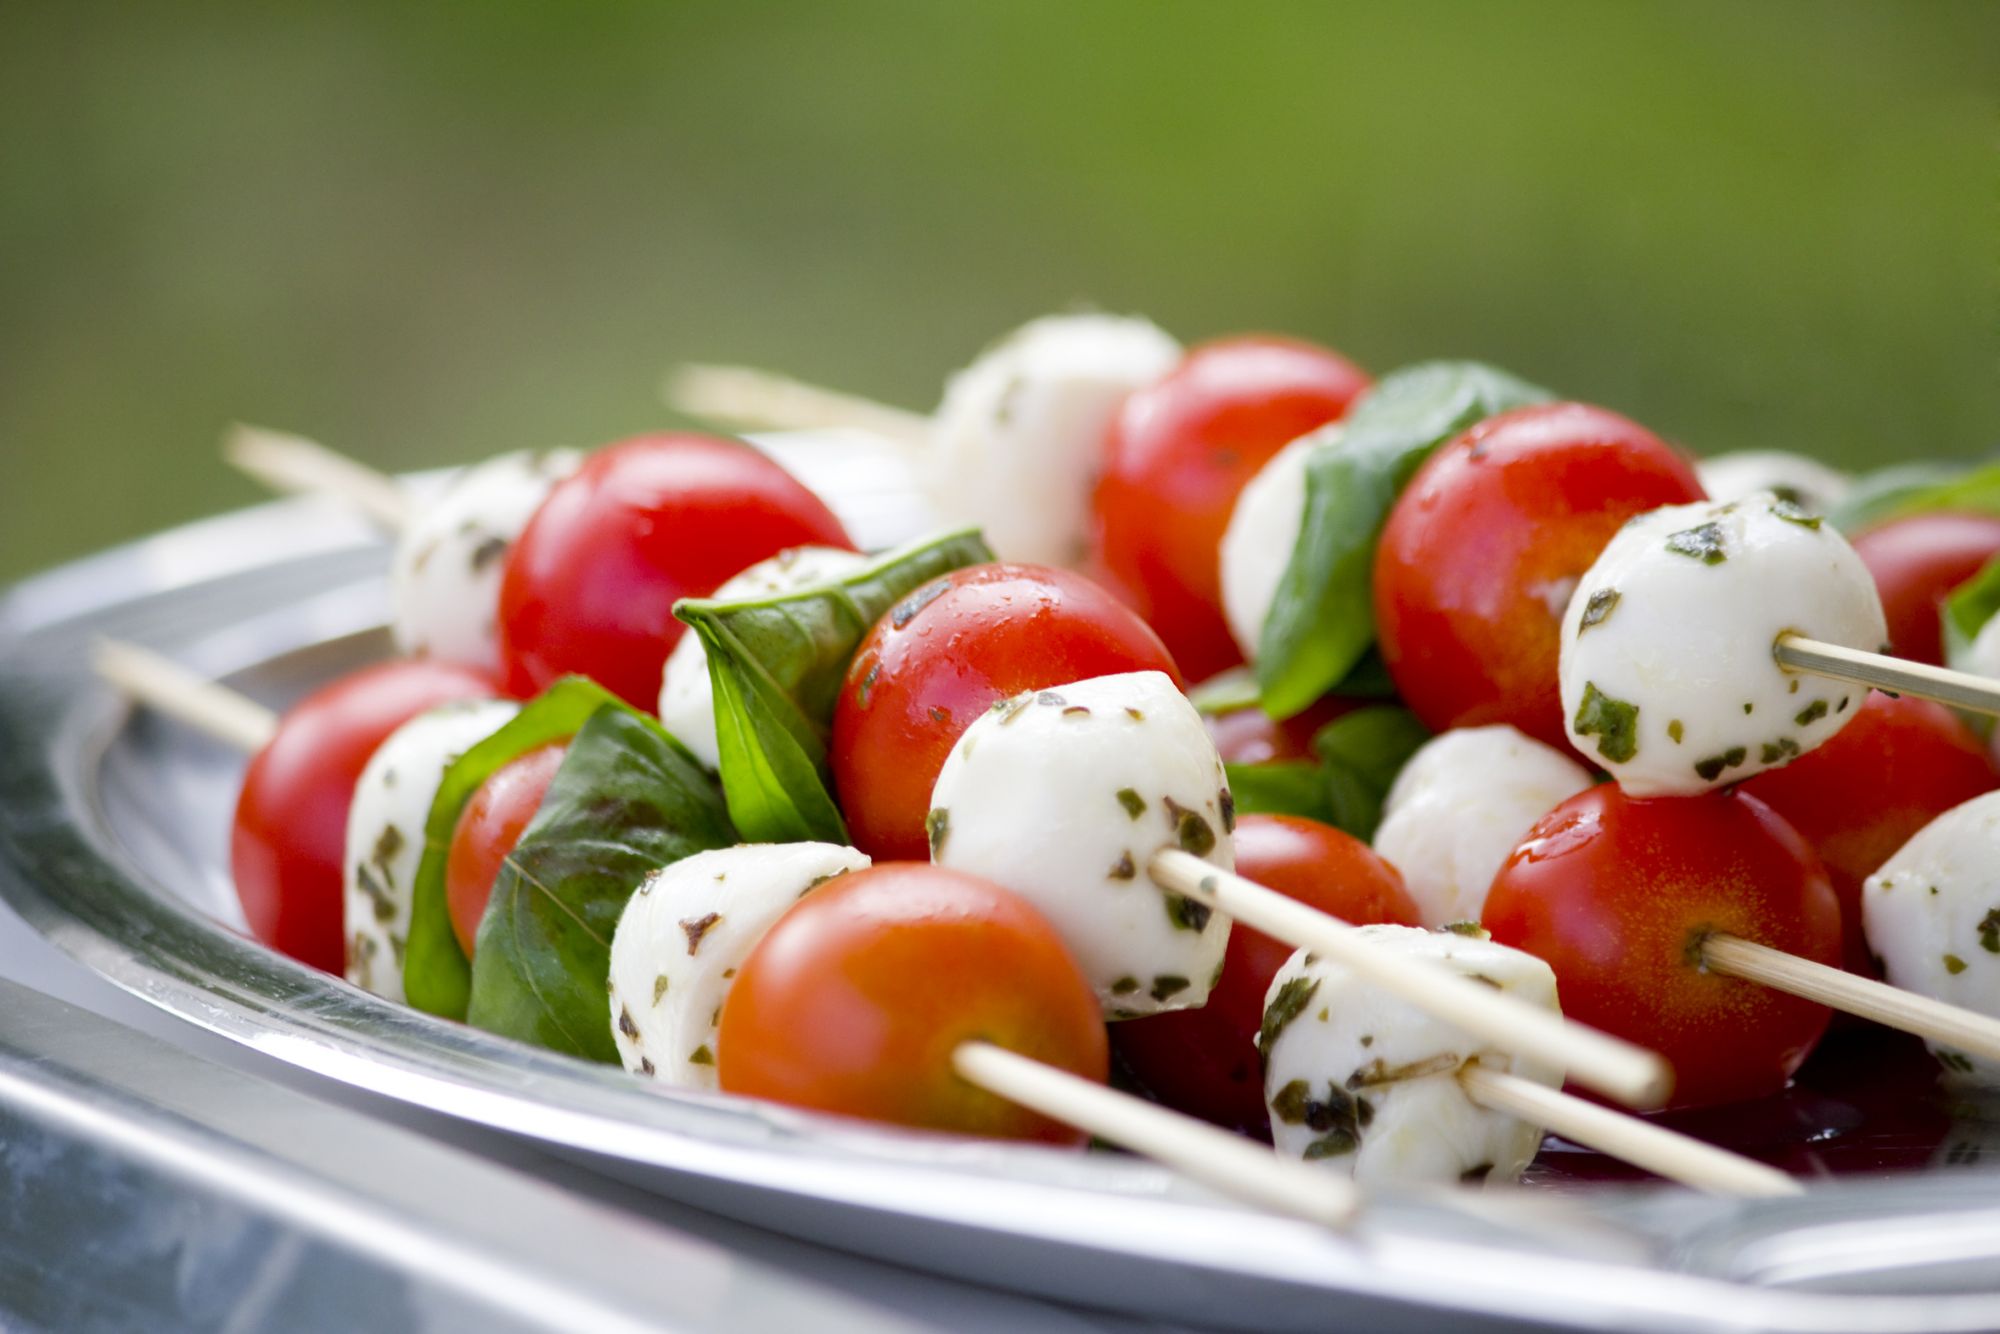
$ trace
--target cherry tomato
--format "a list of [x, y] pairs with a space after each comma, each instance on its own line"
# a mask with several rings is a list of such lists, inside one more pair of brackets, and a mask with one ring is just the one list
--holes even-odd
[[1245, 336], [1197, 346], [1162, 380], [1131, 395], [1109, 429], [1102, 472], [1094, 494], [1093, 566], [1153, 625], [1192, 679], [1203, 679], [1242, 660], [1221, 611], [1219, 549], [1237, 494], [1267, 460], [1290, 441], [1343, 416], [1370, 381], [1355, 365], [1327, 349], [1281, 337]]
[[1567, 751], [1557, 679], [1560, 622], [1572, 591], [1616, 531], [1639, 512], [1704, 498], [1687, 458], [1639, 426], [1611, 412], [1575, 402], [1528, 407], [1490, 418], [1440, 448], [1420, 469], [1393, 508], [1378, 548], [1374, 570], [1375, 611], [1382, 652], [1400, 695], [1431, 731], [1504, 723]]
[[492, 773], [462, 809], [449, 846], [445, 870], [446, 900], [453, 931], [467, 959], [472, 957], [479, 926], [502, 865], [535, 815], [567, 752], [568, 740], [557, 740], [527, 752]]
[[1153, 631], [1106, 590], [1077, 573], [1046, 567], [1003, 563], [962, 568], [914, 592], [873, 627], [851, 662], [834, 714], [830, 759], [837, 794], [854, 845], [878, 860], [922, 860], [929, 855], [924, 823], [937, 777], [957, 737], [993, 704], [1021, 692], [1109, 674], [1154, 670], [1181, 681], [1174, 661]]
[[673, 604], [683, 597], [704, 596], [741, 570], [792, 546], [815, 545], [852, 548], [842, 525], [816, 496], [772, 461], [740, 442], [699, 435], [667, 434], [634, 438], [596, 451], [577, 472], [555, 485], [507, 556], [499, 600], [499, 637], [505, 683], [510, 692], [527, 698], [566, 673], [585, 674], [641, 710], [656, 706], [665, 658], [685, 627], [671, 615]]
[[1093, 1080], [1106, 1079], [1108, 1056], [1099, 1002], [1053, 927], [1023, 899], [985, 880], [925, 864], [887, 863], [841, 877], [806, 896], [773, 926], [741, 966], [722, 1010], [716, 1052], [722, 1089], [822, 1111], [935, 1130], [1076, 1144], [1082, 1135], [967, 1084], [951, 1068], [952, 1053], [963, 1041], [983, 1040]]
[[[1220, 977], [1204, 1007], [1115, 1023], [1110, 1028], [1112, 1047], [1136, 1080], [1165, 1105], [1223, 1126], [1262, 1136], [1269, 1133], [1261, 1070], [1254, 1043], [1270, 984], [1294, 948], [1238, 923], [1232, 927]], [[1396, 869], [1360, 841], [1332, 827], [1299, 817], [1251, 814], [1240, 817], [1235, 833], [1236, 869], [1245, 876], [1311, 906], [1354, 923], [1420, 924], [1419, 912]]]
[[370, 756], [391, 733], [418, 714], [454, 700], [492, 697], [499, 693], [495, 681], [472, 668], [419, 658], [370, 666], [314, 691], [284, 715], [272, 740], [250, 761], [236, 807], [230, 849], [233, 878], [250, 932], [260, 941], [299, 961], [338, 975], [345, 965], [343, 868], [348, 813], [356, 784]]
[[1543, 958], [1555, 970], [1564, 1014], [1662, 1053], [1676, 1068], [1675, 1106], [1700, 1106], [1759, 1097], [1777, 1092], [1808, 1055], [1828, 1024], [1828, 1009], [1746, 981], [1702, 971], [1696, 964], [1699, 942], [1710, 933], [1729, 933], [1832, 966], [1840, 961], [1839, 903], [1818, 860], [1798, 833], [1754, 797], [1727, 790], [1686, 798], [1635, 799], [1606, 783], [1571, 798], [1541, 820], [1499, 873], [1487, 899], [1482, 922], [1496, 940]]
[[1826, 867], [1842, 906], [1845, 966], [1859, 974], [1877, 975], [1862, 929], [1860, 906], [1861, 883], [1918, 831], [1941, 813], [2000, 785], [1984, 744], [1948, 708], [1931, 702], [1870, 692], [1850, 723], [1833, 738], [1788, 765], [1756, 775], [1740, 789], [1769, 805], [1808, 841]]
[[1362, 702], [1328, 695], [1293, 718], [1275, 720], [1255, 706], [1202, 716], [1220, 757], [1229, 764], [1257, 764], [1286, 760], [1317, 760], [1313, 740], [1319, 729], [1344, 714], [1362, 706]]
[[1943, 664], [1941, 606], [1953, 590], [1976, 574], [2000, 549], [2000, 517], [1954, 512], [1930, 512], [1895, 520], [1860, 533], [1851, 543], [1874, 578], [1883, 603], [1890, 639], [1890, 651], [1898, 656], [1935, 665]]

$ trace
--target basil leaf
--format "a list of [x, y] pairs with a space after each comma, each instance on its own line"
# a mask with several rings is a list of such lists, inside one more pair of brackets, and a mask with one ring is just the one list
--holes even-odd
[[1294, 815], [1333, 825], [1334, 819], [1325, 772], [1319, 764], [1310, 761], [1286, 760], [1251, 764], [1224, 764], [1226, 779], [1237, 811], [1241, 814]]
[[1222, 716], [1258, 705], [1259, 695], [1254, 675], [1246, 665], [1225, 670], [1190, 688], [1188, 695], [1198, 712], [1206, 716]]
[[412, 914], [403, 968], [405, 993], [412, 1007], [449, 1018], [464, 1019], [470, 990], [471, 968], [451, 926], [445, 886], [445, 871], [450, 843], [465, 806], [489, 777], [515, 759], [550, 742], [572, 736], [599, 709], [618, 700], [607, 691], [583, 677], [570, 677], [557, 681], [496, 732], [468, 750], [446, 770], [426, 821], [424, 850], [413, 888]]
[[780, 596], [742, 601], [682, 600], [674, 613], [700, 636], [706, 651], [715, 704], [721, 780], [731, 817], [746, 840], [760, 842], [805, 841], [847, 842], [844, 823], [831, 794], [826, 769], [826, 736], [847, 668], [862, 639], [884, 614], [912, 615], [944, 588], [939, 581], [953, 570], [995, 559], [976, 529], [962, 529], [891, 551], [842, 580]]
[[1972, 465], [1936, 462], [1896, 465], [1862, 476], [1825, 517], [1841, 532], [1851, 536], [1867, 528], [1916, 513], [1947, 509], [2000, 515], [2000, 464]]
[[466, 1020], [481, 1029], [588, 1059], [616, 1062], [608, 1005], [609, 943], [627, 900], [649, 873], [696, 852], [733, 845], [737, 841], [714, 781], [656, 721], [617, 703], [600, 707], [577, 732], [537, 814], [503, 864], [477, 937]]
[[1398, 706], [1382, 705], [1356, 710], [1330, 722], [1315, 735], [1314, 745], [1324, 765], [1331, 818], [1329, 822], [1365, 842], [1371, 839], [1381, 819], [1384, 800], [1401, 769], [1430, 735], [1411, 711]]
[[1397, 495], [1438, 445], [1488, 416], [1553, 397], [1549, 393], [1496, 369], [1474, 362], [1431, 362], [1400, 369], [1381, 380], [1340, 423], [1323, 428], [1307, 464], [1305, 511], [1300, 534], [1261, 633], [1256, 665], [1264, 708], [1276, 718], [1294, 716], [1337, 685], [1360, 661], [1374, 639], [1372, 570], [1375, 546]]
[[1947, 598], [1941, 609], [1943, 633], [1947, 665], [1966, 670], [1971, 645], [1985, 625], [2000, 609], [2000, 557], [1987, 564], [1969, 580], [1957, 587]]

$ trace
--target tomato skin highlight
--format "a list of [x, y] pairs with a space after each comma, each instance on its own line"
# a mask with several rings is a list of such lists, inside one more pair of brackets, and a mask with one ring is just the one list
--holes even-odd
[[934, 1130], [1080, 1146], [1085, 1136], [973, 1087], [954, 1074], [950, 1055], [962, 1041], [983, 1040], [1098, 1082], [1107, 1078], [1108, 1055], [1099, 1002], [1053, 927], [1023, 899], [985, 880], [925, 864], [886, 863], [843, 876], [811, 892], [773, 926], [742, 965], [722, 1009], [716, 1056], [723, 1090], [826, 1112]]
[[452, 701], [496, 697], [497, 683], [475, 669], [428, 659], [409, 659], [370, 666], [336, 680], [305, 697], [283, 716], [274, 737], [249, 763], [235, 809], [230, 850], [232, 876], [252, 936], [288, 956], [338, 976], [345, 963], [343, 868], [348, 813], [361, 772], [374, 752], [392, 732], [420, 713]]
[[1941, 609], [1946, 598], [2000, 552], [2000, 517], [1947, 511], [1915, 514], [1865, 530], [1851, 543], [1875, 580], [1883, 605], [1890, 638], [1889, 651], [1897, 656], [1939, 666], [1944, 660]]
[[1625, 521], [1648, 510], [1704, 498], [1688, 458], [1637, 424], [1606, 410], [1577, 402], [1529, 406], [1492, 417], [1440, 447], [1416, 474], [1391, 511], [1376, 553], [1373, 601], [1381, 651], [1400, 695], [1431, 731], [1505, 723], [1568, 754], [1557, 675], [1561, 620], [1571, 591]]
[[505, 684], [514, 695], [528, 698], [565, 674], [585, 674], [642, 711], [656, 707], [665, 658], [685, 628], [671, 613], [676, 600], [707, 595], [732, 575], [791, 546], [812, 545], [853, 548], [840, 522], [815, 495], [775, 463], [741, 442], [689, 433], [640, 436], [597, 451], [573, 474], [556, 484], [508, 554], [501, 585], [498, 628]]
[[1370, 383], [1367, 375], [1340, 355], [1310, 343], [1273, 336], [1241, 336], [1198, 345], [1162, 380], [1129, 396], [1108, 432], [1102, 470], [1093, 497], [1092, 566], [1152, 625], [1193, 680], [1204, 678], [1243, 660], [1221, 611], [1219, 548], [1238, 494], [1260, 467], [1289, 442], [1341, 417]]
[[[1118, 1022], [1110, 1026], [1111, 1045], [1128, 1071], [1164, 1105], [1218, 1125], [1262, 1137], [1270, 1132], [1261, 1069], [1254, 1043], [1271, 982], [1294, 948], [1238, 922], [1232, 926], [1221, 977], [1203, 1007]], [[1238, 873], [1287, 896], [1355, 924], [1387, 923], [1420, 926], [1419, 912], [1396, 869], [1360, 841], [1330, 826], [1298, 817], [1252, 814], [1238, 818], [1234, 841]]]
[[1842, 909], [1845, 967], [1864, 976], [1879, 976], [1863, 932], [1860, 907], [1861, 883], [1925, 825], [1946, 811], [2000, 785], [2000, 778], [1984, 744], [1950, 709], [1932, 702], [1870, 691], [1847, 726], [1833, 738], [1785, 766], [1756, 775], [1740, 789], [1771, 807], [1806, 839], [1826, 867]]
[[851, 662], [834, 714], [829, 762], [852, 844], [877, 860], [925, 860], [930, 852], [924, 826], [937, 776], [958, 737], [990, 706], [1018, 693], [1108, 674], [1154, 670], [1182, 683], [1173, 659], [1149, 627], [1105, 589], [1075, 572], [1040, 566], [999, 563], [962, 568], [914, 592], [873, 627]]
[[1739, 791], [1724, 790], [1691, 797], [1636, 799], [1605, 783], [1566, 801], [1538, 823], [1495, 879], [1482, 920], [1495, 940], [1543, 958], [1555, 970], [1565, 1015], [1658, 1051], [1676, 1068], [1673, 1107], [1701, 1106], [1760, 1097], [1779, 1091], [1816, 1044], [1830, 1020], [1827, 1008], [1749, 982], [1697, 970], [1694, 951], [1703, 934], [1729, 933], [1835, 967], [1840, 962], [1841, 912], [1826, 873], [1802, 837], [1765, 805]]
[[503, 863], [538, 810], [565, 757], [569, 742], [565, 739], [547, 743], [512, 760], [489, 776], [463, 808], [449, 845], [445, 871], [446, 903], [454, 934], [467, 960], [473, 957], [478, 928]]

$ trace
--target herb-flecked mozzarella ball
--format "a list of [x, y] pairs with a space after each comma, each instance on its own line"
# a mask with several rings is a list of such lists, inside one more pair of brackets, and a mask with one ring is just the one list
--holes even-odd
[[1815, 459], [1786, 451], [1755, 450], [1725, 453], [1696, 461], [1697, 478], [1711, 501], [1723, 503], [1744, 499], [1758, 492], [1769, 492], [1814, 514], [1823, 513], [1844, 498], [1853, 483], [1849, 475]]
[[952, 376], [933, 420], [926, 489], [947, 516], [979, 524], [994, 551], [1005, 560], [1073, 566], [1084, 552], [1088, 531], [1090, 491], [1107, 427], [1126, 394], [1159, 379], [1180, 360], [1180, 344], [1147, 320], [1098, 314], [1053, 315], [1032, 321], [982, 353], [970, 366]]
[[[2000, 791], [1972, 799], [1933, 819], [1863, 884], [1863, 924], [1870, 950], [1881, 959], [1887, 981], [1895, 986], [1988, 1015], [2000, 1016]], [[1932, 1052], [1951, 1074], [1990, 1085], [2000, 1084], [2000, 1063], [1931, 1043]]]
[[343, 867], [346, 980], [395, 1002], [404, 1000], [403, 968], [416, 876], [424, 852], [426, 823], [446, 770], [468, 749], [492, 735], [513, 718], [520, 706], [509, 701], [479, 700], [447, 704], [418, 715], [392, 733], [372, 754], [358, 781], [349, 810]]
[[392, 633], [400, 651], [497, 671], [500, 666], [496, 618], [500, 580], [507, 552], [554, 484], [576, 469], [582, 455], [569, 449], [539, 453], [524, 451], [501, 455], [462, 471], [431, 504], [421, 508], [398, 542], [391, 569]]
[[934, 863], [983, 877], [1024, 896], [1054, 924], [1113, 1019], [1202, 1006], [1221, 970], [1229, 920], [1152, 883], [1147, 863], [1160, 848], [1182, 848], [1223, 869], [1233, 869], [1233, 808], [1220, 760], [1194, 708], [1162, 672], [1102, 676], [1004, 700], [972, 724], [950, 752], [934, 788], [928, 826]]
[[1765, 492], [1736, 502], [1671, 506], [1641, 515], [1616, 534], [1574, 593], [1561, 628], [1560, 685], [1568, 737], [1586, 756], [1604, 765], [1633, 796], [1687, 795], [1734, 783], [1797, 757], [1832, 737], [1853, 717], [1863, 689], [1785, 670], [1774, 657], [1775, 643], [1788, 632], [1863, 650], [1877, 650], [1887, 637], [1884, 613], [1874, 580], [1846, 540], [1822, 520]]
[[1307, 462], [1314, 450], [1338, 439], [1338, 428], [1330, 428], [1298, 439], [1277, 452], [1248, 482], [1235, 502], [1220, 549], [1220, 576], [1224, 613], [1232, 635], [1247, 660], [1256, 660], [1263, 628], [1296, 546], [1305, 519]]
[[[1265, 1089], [1276, 1151], [1350, 1175], [1363, 1184], [1512, 1182], [1533, 1159], [1543, 1138], [1541, 1129], [1473, 1102], [1456, 1078], [1460, 1070], [1473, 1062], [1555, 1088], [1563, 1078], [1556, 1067], [1500, 1052], [1357, 978], [1342, 966], [1299, 951], [1277, 973], [1268, 992], [1263, 1026], [1254, 1039], [1265, 1054]], [[1544, 961], [1476, 935], [1389, 925], [1359, 927], [1372, 943], [1479, 980], [1528, 1003], [1558, 1011], [1555, 975]]]
[[[714, 702], [705, 649], [699, 635], [690, 630], [679, 638], [664, 665], [658, 712], [664, 726], [712, 771], [719, 766], [719, 750], [714, 715]], [[710, 597], [723, 601], [779, 596], [840, 579], [867, 565], [869, 558], [857, 552], [832, 547], [806, 546], [789, 549], [751, 566], [724, 582]]]
[[738, 969], [774, 922], [813, 888], [839, 875], [869, 867], [870, 858], [850, 846], [805, 842], [780, 844], [749, 844], [698, 853], [655, 872], [633, 893], [621, 915], [611, 943], [609, 981], [612, 1034], [625, 1069], [675, 1085], [707, 1089], [719, 1088], [716, 1065], [717, 1033], [722, 1006]]
[[1398, 869], [1428, 928], [1479, 920], [1494, 876], [1537, 821], [1561, 802], [1591, 786], [1591, 774], [1569, 757], [1503, 723], [1484, 727], [1448, 730], [1424, 744], [1403, 767], [1384, 802], [1384, 816], [1373, 840], [1374, 849]]

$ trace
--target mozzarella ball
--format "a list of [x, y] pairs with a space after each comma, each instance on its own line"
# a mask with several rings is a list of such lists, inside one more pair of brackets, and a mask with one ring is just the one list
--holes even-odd
[[418, 715], [390, 734], [371, 756], [356, 785], [346, 828], [343, 874], [347, 980], [381, 997], [404, 1001], [403, 968], [416, 876], [424, 853], [427, 819], [446, 770], [466, 751], [493, 734], [513, 718], [520, 706], [511, 701], [469, 700], [447, 704]]
[[1758, 450], [1727, 453], [1696, 461], [1697, 477], [1710, 500], [1723, 503], [1744, 499], [1756, 493], [1768, 491], [1815, 514], [1824, 513], [1844, 497], [1853, 484], [1850, 476], [1813, 458], [1785, 451]]
[[[1458, 1071], [1473, 1062], [1554, 1088], [1563, 1082], [1559, 1068], [1498, 1051], [1358, 978], [1343, 967], [1299, 951], [1278, 971], [1267, 994], [1263, 1029], [1256, 1039], [1265, 1052], [1265, 1087], [1276, 1151], [1346, 1174], [1368, 1185], [1515, 1181], [1540, 1149], [1541, 1129], [1473, 1102], [1457, 1080]], [[1529, 1003], [1558, 1011], [1555, 975], [1545, 962], [1523, 952], [1471, 935], [1388, 925], [1358, 928], [1373, 943], [1476, 979]]]
[[[1863, 925], [1870, 950], [1882, 961], [1886, 978], [1894, 986], [1988, 1015], [2000, 1016], [2000, 791], [1979, 796], [1934, 818], [1864, 883], [1862, 894]], [[2000, 1086], [2000, 1062], [1952, 1050], [1933, 1042], [1930, 1049], [1952, 1076]]]
[[1447, 731], [1425, 743], [1406, 764], [1390, 789], [1372, 846], [1400, 872], [1427, 928], [1479, 920], [1492, 879], [1537, 821], [1558, 804], [1593, 785], [1590, 774], [1568, 756], [1503, 724]]
[[1141, 672], [1095, 678], [1006, 699], [973, 723], [950, 752], [934, 787], [929, 823], [934, 863], [986, 878], [1027, 898], [1056, 926], [1112, 1019], [1201, 1006], [1220, 972], [1229, 920], [1182, 896], [1161, 892], [1148, 874], [1149, 859], [1162, 848], [1180, 847], [1223, 869], [1233, 869], [1233, 808], [1220, 760], [1195, 709], [1164, 673]]
[[1117, 409], [1129, 392], [1158, 380], [1180, 360], [1181, 348], [1174, 339], [1144, 319], [1094, 314], [1053, 315], [1032, 321], [981, 354], [969, 367], [951, 376], [933, 422], [925, 488], [947, 518], [980, 524], [991, 547], [1002, 559], [1056, 565], [1073, 565], [1084, 553], [1088, 531], [1090, 494], [1105, 434]]
[[[719, 750], [714, 715], [714, 702], [705, 649], [699, 635], [691, 631], [682, 635], [665, 662], [657, 714], [665, 727], [711, 770], [719, 767]], [[867, 565], [869, 558], [859, 553], [832, 547], [808, 546], [787, 549], [742, 571], [722, 584], [711, 596], [718, 600], [737, 600], [779, 596], [840, 579]]]
[[1888, 633], [1875, 583], [1853, 549], [1832, 527], [1765, 492], [1737, 502], [1672, 506], [1641, 514], [1619, 531], [1580, 582], [1561, 625], [1560, 683], [1567, 733], [1578, 749], [1610, 770], [1632, 796], [1688, 795], [1743, 780], [1795, 758], [1832, 737], [1852, 718], [1864, 689], [1785, 670], [1774, 657], [1774, 644], [1788, 632], [1864, 650], [1880, 649]]
[[1220, 549], [1220, 580], [1225, 616], [1233, 637], [1246, 658], [1255, 661], [1264, 625], [1299, 538], [1305, 517], [1307, 460], [1316, 449], [1338, 440], [1338, 427], [1304, 436], [1281, 449], [1255, 474], [1236, 499]]
[[524, 451], [502, 455], [464, 470], [428, 505], [421, 508], [398, 542], [391, 568], [392, 634], [400, 651], [496, 671], [500, 665], [496, 620], [499, 589], [506, 553], [555, 483], [575, 470], [582, 458], [575, 450], [555, 450], [542, 453]]
[[693, 854], [650, 875], [628, 901], [615, 930], [610, 951], [610, 1009], [613, 1037], [625, 1069], [677, 1086], [717, 1089], [717, 1032], [722, 1006], [738, 969], [772, 924], [806, 893], [828, 879], [871, 865], [868, 856], [848, 846], [806, 842], [744, 845]]
[[1990, 678], [2000, 678], [2000, 614], [1988, 620], [1980, 629], [1968, 647], [1962, 660], [1955, 660], [1951, 665], [1959, 669]]

